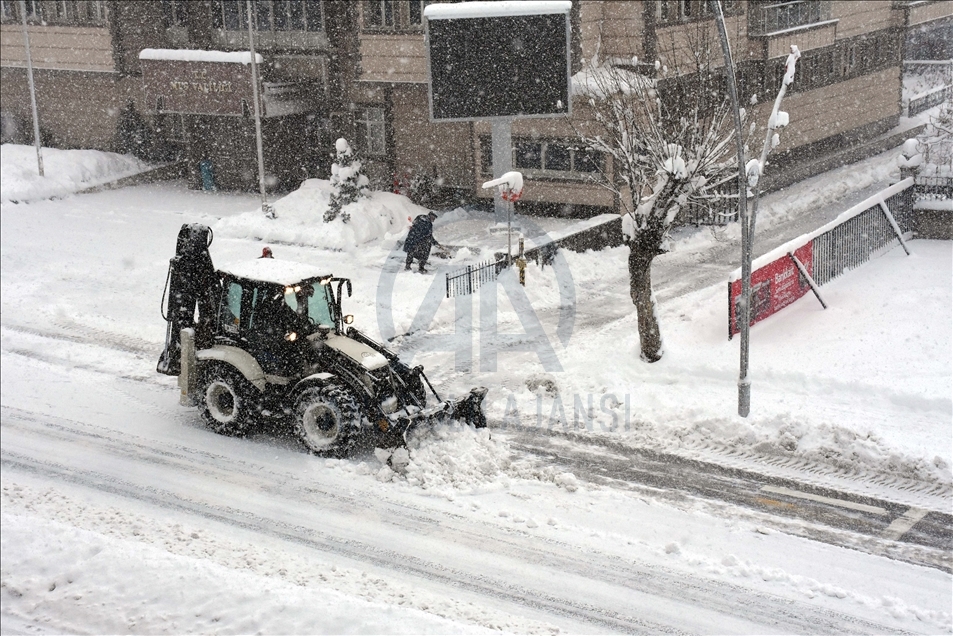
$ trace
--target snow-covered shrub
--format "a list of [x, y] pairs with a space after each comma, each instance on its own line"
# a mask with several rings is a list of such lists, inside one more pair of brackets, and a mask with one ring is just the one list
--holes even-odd
[[335, 144], [336, 156], [331, 168], [331, 176], [330, 181], [333, 189], [329, 206], [324, 215], [324, 221], [329, 222], [340, 216], [344, 223], [350, 221], [350, 214], [342, 210], [346, 206], [368, 196], [368, 188], [369, 180], [363, 172], [363, 164], [357, 157], [346, 139], [340, 137]]

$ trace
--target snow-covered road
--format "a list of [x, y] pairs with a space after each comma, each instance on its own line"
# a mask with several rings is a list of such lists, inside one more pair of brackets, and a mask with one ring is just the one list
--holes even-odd
[[[344, 462], [319, 460], [282, 445], [216, 438], [194, 427], [176, 436], [160, 413], [169, 403], [157, 390], [123, 378], [98, 388], [90, 381], [83, 401], [90, 410], [82, 421], [11, 408], [2, 410], [4, 497], [5, 519], [29, 513], [127, 540], [164, 543], [170, 552], [282, 579], [304, 575], [292, 554], [303, 552], [362, 574], [378, 581], [356, 595], [391, 603], [403, 592], [409, 606], [509, 631], [539, 631], [552, 624], [570, 632], [706, 632], [715, 624], [722, 633], [760, 632], [767, 626], [781, 633], [884, 633], [892, 628], [862, 612], [848, 612], [753, 588], [707, 572], [642, 558], [621, 530], [580, 523], [590, 508], [598, 517], [608, 514], [604, 506], [536, 483], [515, 484], [502, 498], [514, 501], [494, 513], [499, 497], [436, 500], [393, 490]], [[611, 525], [635, 522], [646, 503], [606, 493], [613, 506]], [[85, 590], [80, 598], [49, 599], [42, 604], [56, 609], [56, 601], [93, 613], [85, 604], [100, 602], [96, 590]], [[74, 573], [75, 583], [48, 565], [49, 587], [82, 588], [83, 572]], [[165, 536], [159, 520], [175, 516], [180, 536]], [[6, 587], [20, 589], [27, 582], [10, 575]], [[248, 552], [261, 551], [271, 545], [269, 554], [249, 559]], [[133, 432], [120, 425], [123, 420], [139, 422]], [[676, 555], [680, 549], [675, 541], [663, 549]], [[107, 405], [109, 410], [96, 415], [95, 403]]]

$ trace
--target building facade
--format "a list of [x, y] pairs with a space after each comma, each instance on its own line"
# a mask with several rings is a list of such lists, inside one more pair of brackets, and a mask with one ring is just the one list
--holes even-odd
[[[256, 53], [261, 55], [259, 90], [268, 188], [287, 191], [308, 177], [328, 178], [333, 140], [344, 135], [362, 155], [374, 188], [404, 187], [419, 177], [436, 184], [449, 200], [487, 197], [478, 187], [490, 174], [490, 125], [486, 122], [430, 122], [424, 33], [426, 0], [251, 0]], [[185, 160], [194, 187], [201, 187], [199, 164], [211, 165], [219, 188], [257, 189], [257, 167], [249, 58], [224, 55], [249, 50], [247, 0], [27, 0], [26, 6], [41, 128], [45, 143], [65, 147], [116, 149], [120, 113], [131, 106], [151, 125], [155, 144]], [[903, 48], [929, 51], [936, 34], [953, 29], [953, 3], [924, 1], [770, 0], [723, 0], [744, 99], [756, 98], [751, 115], [765, 122], [791, 45], [798, 44], [803, 56], [784, 107], [792, 117], [772, 160], [777, 171], [807, 177], [822, 157], [869, 142], [896, 127], [901, 115], [901, 79]], [[713, 18], [704, 0], [572, 1], [572, 72], [592, 63], [658, 62], [670, 69], [685, 68], [699, 43], [715, 35]], [[618, 207], [611, 192], [598, 184], [601, 173], [612, 174], [611, 162], [575, 144], [576, 133], [590, 127], [585, 104], [576, 102], [572, 119], [522, 119], [513, 123], [514, 166], [527, 177], [522, 205], [527, 212], [584, 216]], [[2, 0], [0, 75], [5, 138], [32, 141], [19, 1]]]

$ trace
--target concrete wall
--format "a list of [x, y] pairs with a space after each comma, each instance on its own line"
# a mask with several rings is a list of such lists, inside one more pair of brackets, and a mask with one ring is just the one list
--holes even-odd
[[414, 82], [427, 83], [426, 51], [422, 33], [406, 34], [365, 34], [360, 35], [361, 74], [360, 79], [364, 81], [403, 82]]
[[930, 21], [953, 17], [953, 2], [945, 1], [923, 3], [910, 7], [908, 26], [920, 25]]
[[903, 11], [893, 9], [893, 2], [887, 1], [869, 1], [859, 2], [855, 0], [836, 0], [831, 3], [831, 19], [837, 19], [837, 38], [842, 39], [851, 37], [872, 31], [876, 31], [896, 26], [901, 26]]

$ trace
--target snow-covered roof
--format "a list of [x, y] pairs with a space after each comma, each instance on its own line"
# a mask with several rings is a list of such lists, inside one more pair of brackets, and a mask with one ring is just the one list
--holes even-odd
[[291, 285], [305, 280], [331, 275], [326, 271], [309, 264], [272, 258], [260, 258], [231, 264], [218, 269], [223, 272], [242, 278], [285, 285]]
[[[139, 60], [159, 60], [201, 62], [232, 63], [250, 64], [251, 60], [250, 52], [246, 51], [230, 52], [207, 50], [183, 49], [157, 49], [145, 48], [139, 54]], [[262, 63], [263, 59], [261, 55], [256, 53], [256, 63]]]
[[447, 4], [432, 4], [427, 6], [424, 11], [424, 15], [429, 19], [479, 18], [568, 13], [571, 8], [571, 0], [502, 0], [498, 1], [478, 1]]

